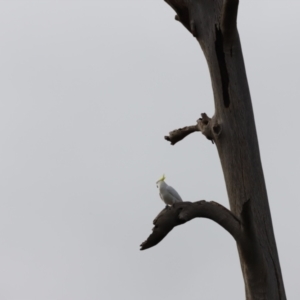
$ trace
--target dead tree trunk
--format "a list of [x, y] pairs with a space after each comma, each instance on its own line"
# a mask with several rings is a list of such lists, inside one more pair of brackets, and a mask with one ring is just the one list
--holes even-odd
[[247, 300], [261, 299], [276, 300], [282, 300], [286, 299], [274, 234], [261, 162], [253, 112], [239, 36], [236, 25], [238, 6], [239, 0], [165, 0], [177, 13], [175, 18], [183, 24], [199, 42], [208, 63], [213, 88], [215, 107], [215, 114], [211, 119], [204, 113], [195, 125], [172, 131], [166, 139], [175, 144], [189, 134], [195, 131], [200, 131], [210, 140], [215, 143], [218, 150], [226, 184], [230, 206], [230, 211], [215, 202], [198, 201], [193, 203], [187, 202], [180, 203], [164, 209], [154, 221], [155, 226], [151, 235], [142, 245], [142, 250], [154, 246], [159, 242], [176, 226], [184, 223], [196, 217], [204, 217], [214, 220], [232, 234], [237, 244], [245, 286]]

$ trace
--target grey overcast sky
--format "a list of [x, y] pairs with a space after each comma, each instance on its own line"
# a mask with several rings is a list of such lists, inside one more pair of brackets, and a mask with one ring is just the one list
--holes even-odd
[[[141, 253], [138, 246], [151, 232], [153, 219], [163, 207], [155, 185], [156, 180], [165, 172], [167, 182], [175, 188], [185, 200], [192, 201], [203, 199], [217, 201], [228, 207], [227, 195], [216, 148], [200, 134], [191, 135], [173, 148], [162, 137], [171, 130], [194, 123], [201, 113], [214, 114], [211, 84], [206, 63], [200, 47], [188, 31], [174, 19], [175, 12], [162, 0], [140, 1], [63, 1], [33, 1], [1, 0], [0, 5], [0, 83], [0, 134], [1, 138], [0, 175], [0, 299], [5, 300], [83, 300], [110, 299], [150, 300], [244, 299], [244, 287], [235, 243], [229, 234], [210, 220], [199, 219], [177, 228], [159, 245]], [[299, 184], [300, 162], [299, 122], [300, 96], [299, 57], [300, 1], [267, 1], [241, 0], [238, 21], [254, 109], [262, 159], [283, 275], [288, 299], [299, 299], [300, 244], [299, 237]]]

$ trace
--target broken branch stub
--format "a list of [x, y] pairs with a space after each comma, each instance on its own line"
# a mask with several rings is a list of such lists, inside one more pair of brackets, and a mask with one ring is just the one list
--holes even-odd
[[178, 142], [182, 140], [191, 133], [200, 131], [208, 139], [212, 141], [212, 144], [218, 138], [220, 134], [222, 129], [220, 124], [218, 123], [214, 117], [213, 118], [209, 118], [206, 113], [202, 113], [200, 118], [197, 121], [197, 125], [188, 126], [171, 131], [168, 136], [163, 137], [172, 144], [170, 145], [174, 145]]
[[199, 129], [197, 125], [193, 125], [191, 126], [187, 126], [183, 128], [177, 129], [170, 132], [169, 131], [169, 136], [165, 136], [164, 139], [172, 143], [171, 144], [171, 145], [175, 145], [175, 144], [183, 139], [190, 134], [194, 132], [199, 131]]

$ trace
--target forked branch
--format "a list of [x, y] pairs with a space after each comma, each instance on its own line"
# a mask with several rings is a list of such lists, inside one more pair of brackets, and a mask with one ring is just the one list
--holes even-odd
[[212, 201], [210, 202], [203, 200], [192, 203], [193, 202], [186, 202], [176, 203], [171, 206], [168, 206], [160, 212], [153, 222], [154, 226], [153, 231], [145, 242], [141, 243], [141, 250], [147, 249], [156, 245], [175, 227], [198, 217], [207, 218], [216, 222], [231, 234], [238, 243], [242, 236], [242, 229], [240, 220], [229, 210], [217, 203]]
[[175, 144], [183, 139], [190, 134], [194, 132], [200, 131], [202, 134], [206, 136], [206, 138], [212, 141], [212, 144], [218, 138], [222, 130], [221, 126], [214, 118], [210, 118], [205, 114], [207, 113], [202, 113], [200, 118], [197, 121], [197, 125], [187, 126], [183, 128], [177, 129], [170, 132], [169, 131], [169, 136], [165, 136], [164, 138], [172, 144], [170, 145], [175, 145]]

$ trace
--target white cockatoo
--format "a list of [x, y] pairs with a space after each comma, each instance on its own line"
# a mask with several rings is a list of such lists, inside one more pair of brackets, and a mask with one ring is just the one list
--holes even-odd
[[171, 205], [177, 202], [183, 202], [183, 201], [180, 196], [174, 188], [166, 184], [165, 179], [165, 175], [163, 175], [156, 183], [157, 187], [159, 190], [159, 195], [166, 205]]

